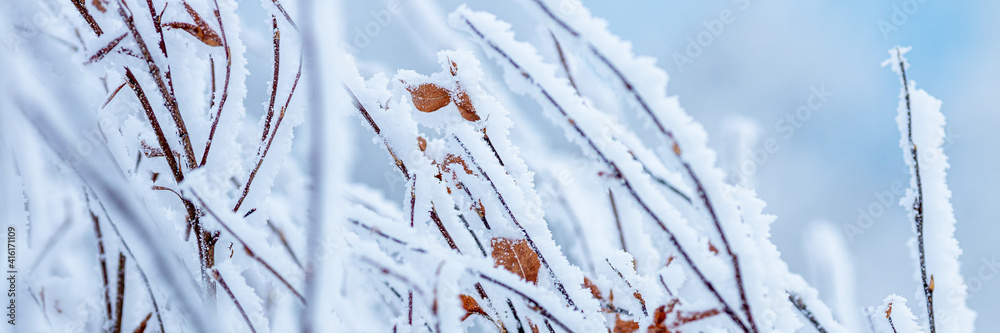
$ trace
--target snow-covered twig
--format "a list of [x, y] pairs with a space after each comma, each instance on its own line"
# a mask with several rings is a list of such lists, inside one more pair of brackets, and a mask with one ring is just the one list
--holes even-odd
[[[954, 236], [956, 222], [950, 200], [951, 193], [946, 183], [947, 158], [943, 150], [945, 118], [940, 110], [942, 104], [922, 89], [916, 89], [914, 82], [907, 80], [906, 71], [909, 65], [903, 55], [911, 49], [897, 47], [889, 52], [891, 58], [882, 65], [892, 65], [892, 70], [900, 75], [902, 85], [896, 119], [901, 135], [900, 147], [904, 150], [904, 158], [911, 174], [910, 187], [900, 204], [907, 208], [913, 220], [916, 240], [913, 245], [927, 313], [928, 329], [933, 333], [939, 328], [944, 332], [972, 332], [976, 314], [966, 306], [967, 287], [960, 273], [959, 255], [963, 252]], [[935, 300], [943, 300], [943, 306], [935, 307]]]

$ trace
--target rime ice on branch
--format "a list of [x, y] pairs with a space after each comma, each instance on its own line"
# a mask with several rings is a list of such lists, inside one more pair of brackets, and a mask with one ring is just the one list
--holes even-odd
[[910, 218], [914, 221], [915, 239], [910, 242], [913, 254], [917, 262], [917, 275], [922, 285], [922, 303], [926, 309], [929, 331], [935, 333], [939, 327], [941, 332], [972, 332], [976, 314], [966, 306], [967, 287], [960, 273], [959, 255], [963, 252], [954, 236], [956, 222], [950, 201], [951, 193], [946, 182], [946, 171], [949, 166], [948, 159], [943, 150], [945, 118], [940, 110], [943, 103], [921, 89], [917, 89], [914, 81], [908, 80], [906, 70], [909, 66], [904, 56], [911, 48], [897, 47], [889, 51], [890, 58], [881, 64], [889, 67], [900, 76], [902, 84], [896, 120], [901, 134], [900, 146], [911, 175], [910, 186], [905, 197], [900, 200], [900, 204], [907, 208]]

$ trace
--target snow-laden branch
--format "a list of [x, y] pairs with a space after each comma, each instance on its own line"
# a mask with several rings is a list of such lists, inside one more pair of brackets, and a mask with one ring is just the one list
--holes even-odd
[[954, 236], [956, 221], [950, 201], [951, 194], [946, 181], [946, 171], [949, 166], [948, 159], [943, 150], [945, 118], [941, 111], [942, 102], [921, 89], [917, 89], [914, 81], [908, 80], [906, 70], [909, 66], [904, 56], [910, 48], [896, 48], [889, 51], [891, 58], [882, 63], [900, 75], [902, 84], [896, 120], [901, 134], [900, 146], [911, 175], [910, 187], [899, 203], [908, 209], [910, 218], [914, 221], [915, 239], [911, 244], [917, 264], [927, 316], [929, 331], [933, 333], [940, 327], [940, 332], [972, 332], [976, 314], [966, 306], [967, 287], [961, 275], [959, 257], [962, 251]]

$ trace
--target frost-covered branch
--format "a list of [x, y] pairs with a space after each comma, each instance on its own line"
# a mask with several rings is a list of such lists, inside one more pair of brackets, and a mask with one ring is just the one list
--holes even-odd
[[[976, 314], [966, 306], [967, 287], [960, 273], [959, 257], [962, 251], [954, 237], [956, 222], [950, 200], [951, 192], [945, 179], [949, 164], [943, 150], [945, 117], [940, 111], [942, 103], [921, 89], [916, 89], [914, 82], [907, 80], [906, 71], [909, 65], [903, 55], [911, 49], [897, 47], [889, 52], [891, 58], [882, 64], [891, 66], [893, 71], [900, 75], [902, 85], [896, 119], [901, 135], [900, 147], [904, 150], [904, 159], [909, 168], [911, 176], [910, 185], [906, 195], [899, 203], [906, 207], [914, 223], [915, 239], [913, 252], [916, 259], [927, 313], [928, 329], [933, 333], [940, 327], [942, 332], [972, 332]], [[935, 308], [935, 304], [944, 305]]]

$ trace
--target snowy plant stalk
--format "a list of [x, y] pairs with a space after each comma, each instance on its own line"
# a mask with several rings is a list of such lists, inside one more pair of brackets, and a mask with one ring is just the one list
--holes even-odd
[[966, 306], [967, 287], [961, 274], [959, 258], [962, 252], [954, 236], [956, 220], [950, 200], [951, 194], [946, 181], [948, 159], [943, 150], [945, 118], [941, 111], [942, 102], [921, 89], [917, 89], [914, 81], [907, 79], [906, 70], [909, 66], [904, 55], [911, 49], [898, 47], [889, 51], [891, 58], [884, 63], [900, 76], [902, 84], [896, 120], [901, 134], [900, 146], [911, 175], [910, 187], [899, 203], [908, 209], [909, 216], [914, 222], [915, 238], [910, 243], [917, 265], [917, 275], [922, 285], [922, 297], [930, 332], [972, 332], [976, 314]]
[[810, 259], [809, 263], [813, 285], [824, 290], [826, 295], [831, 299], [830, 305], [836, 316], [846, 329], [853, 332], [861, 330], [858, 316], [859, 312], [854, 293], [856, 289], [855, 271], [846, 242], [840, 230], [827, 221], [819, 221], [813, 223], [807, 228], [805, 238], [805, 251]]
[[307, 298], [300, 322], [302, 332], [337, 331], [340, 319], [329, 320], [324, 314], [343, 312], [335, 310], [347, 306], [340, 296], [343, 263], [341, 253], [344, 229], [341, 202], [351, 159], [351, 132], [345, 120], [350, 106], [342, 89], [338, 88], [340, 80], [338, 72], [342, 63], [340, 50], [341, 30], [339, 17], [343, 6], [340, 1], [301, 0], [299, 4], [303, 55], [303, 70], [305, 74], [307, 107], [310, 123], [310, 146], [308, 156], [308, 172], [311, 180], [306, 231], [307, 236], [304, 292]]
[[883, 300], [883, 304], [875, 309], [872, 315], [875, 319], [875, 328], [877, 332], [890, 333], [922, 333], [926, 331], [917, 323], [917, 317], [906, 304], [906, 299], [897, 295], [890, 295]]

